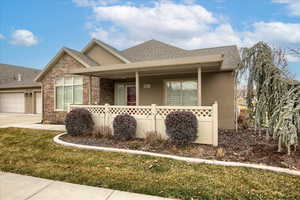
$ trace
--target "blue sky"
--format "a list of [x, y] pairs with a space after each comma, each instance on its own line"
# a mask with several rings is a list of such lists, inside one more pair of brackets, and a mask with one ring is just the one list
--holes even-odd
[[[65, 46], [79, 50], [93, 37], [100, 39], [119, 49], [123, 49], [150, 39], [157, 39], [187, 49], [192, 49], [235, 44], [240, 47], [252, 45], [258, 41], [263, 40], [275, 46], [285, 48], [300, 48], [300, 0], [254, 0], [250, 1], [232, 0], [144, 0], [129, 1], [119, 0], [50, 0], [46, 1], [36, 0], [2, 0], [0, 8], [0, 62], [42, 69], [58, 51], [61, 47]], [[300, 80], [300, 58], [289, 56], [290, 69]]]

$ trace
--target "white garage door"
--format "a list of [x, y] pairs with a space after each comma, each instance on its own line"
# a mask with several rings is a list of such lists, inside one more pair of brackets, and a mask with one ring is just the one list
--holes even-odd
[[36, 105], [35, 103], [36, 108], [36, 112], [37, 114], [41, 114], [42, 112], [42, 97], [40, 92], [38, 93], [36, 93], [36, 102], [35, 100]]
[[0, 112], [5, 112], [20, 113], [24, 113], [25, 111], [25, 102], [24, 93], [0, 93]]

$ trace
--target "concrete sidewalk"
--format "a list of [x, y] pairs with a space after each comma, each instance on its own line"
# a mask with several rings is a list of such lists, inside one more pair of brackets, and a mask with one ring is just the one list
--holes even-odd
[[0, 172], [0, 200], [64, 200], [68, 199], [75, 200], [137, 200], [167, 200], [166, 198], [125, 192], [108, 189], [100, 188], [68, 183], [33, 177], [9, 173]]
[[19, 123], [21, 124], [9, 124], [4, 126], [0, 126], [0, 128], [20, 128], [37, 129], [45, 130], [62, 131], [66, 131], [65, 126], [66, 125], [61, 125], [45, 124], [23, 124]]

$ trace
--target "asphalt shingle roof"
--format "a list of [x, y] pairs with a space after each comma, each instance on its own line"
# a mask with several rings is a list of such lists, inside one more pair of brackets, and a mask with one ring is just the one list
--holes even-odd
[[[34, 79], [40, 72], [41, 70], [18, 66], [6, 64], [0, 64], [0, 88], [20, 87], [29, 87], [40, 86], [40, 83], [35, 82]], [[20, 82], [18, 79], [20, 73], [21, 78]]]
[[161, 42], [156, 40], [150, 40], [122, 51], [120, 53], [132, 62], [137, 62], [141, 61], [154, 60], [167, 59], [176, 58], [180, 55], [182, 56], [186, 54], [186, 50], [164, 43]]
[[200, 56], [212, 55], [223, 54], [224, 56], [224, 60], [222, 64], [222, 69], [226, 70], [227, 69], [231, 69], [235, 68], [240, 61], [239, 53], [237, 47], [238, 46], [227, 46], [210, 48], [190, 50], [186, 50], [155, 40], [150, 40], [130, 48], [118, 52], [132, 62], [146, 61], [155, 60], [168, 59], [185, 57]]

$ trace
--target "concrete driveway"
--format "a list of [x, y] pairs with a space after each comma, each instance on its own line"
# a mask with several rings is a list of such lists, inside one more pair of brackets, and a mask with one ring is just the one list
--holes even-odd
[[6, 127], [16, 125], [23, 125], [35, 124], [41, 122], [41, 114], [26, 114], [8, 113], [0, 113], [0, 127]]

